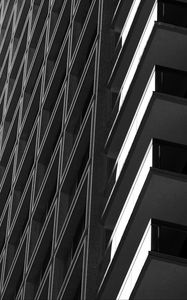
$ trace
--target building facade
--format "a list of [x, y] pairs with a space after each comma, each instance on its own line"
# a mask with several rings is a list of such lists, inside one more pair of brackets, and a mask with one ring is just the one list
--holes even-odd
[[187, 1], [183, 0], [32, 0], [0, 0], [0, 300], [69, 300], [186, 299], [187, 243], [186, 193], [187, 189], [187, 83]]
[[101, 281], [98, 294], [100, 299], [144, 299], [186, 299], [187, 291], [184, 278], [187, 271], [186, 256], [186, 161], [186, 74], [187, 69], [186, 60], [186, 17], [187, 1], [148, 1], [119, 1], [113, 11], [112, 22], [112, 29], [116, 38], [113, 63], [107, 86], [114, 101], [112, 114], [114, 114], [111, 128], [109, 132], [105, 146], [105, 151], [113, 166], [105, 190], [107, 202], [102, 214], [102, 220], [109, 237], [105, 252]]

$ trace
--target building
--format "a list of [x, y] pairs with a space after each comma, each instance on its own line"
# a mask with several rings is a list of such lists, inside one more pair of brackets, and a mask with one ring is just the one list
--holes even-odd
[[112, 17], [112, 26], [116, 39], [113, 68], [108, 80], [108, 87], [114, 100], [114, 119], [104, 148], [114, 165], [105, 191], [107, 200], [102, 216], [103, 223], [108, 232], [109, 238], [104, 257], [102, 280], [99, 289], [99, 299], [174, 299], [185, 299], [187, 294], [185, 280], [187, 268], [186, 259], [186, 171], [186, 74], [187, 69], [186, 60], [186, 22], [185, 17], [187, 6], [187, 1], [143, 1], [119, 1]]
[[187, 23], [186, 19], [187, 1], [182, 0], [23, 0], [0, 0], [0, 197], [0, 295], [2, 300], [78, 300], [175, 299], [186, 299], [187, 243], [186, 193], [187, 189], [187, 84]]

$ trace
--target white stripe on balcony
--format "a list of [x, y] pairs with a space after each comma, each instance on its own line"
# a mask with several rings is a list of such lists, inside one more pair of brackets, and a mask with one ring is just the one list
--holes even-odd
[[151, 98], [153, 91], [155, 91], [155, 68], [153, 68], [153, 69], [148, 82], [145, 89], [142, 97], [135, 114], [123, 144], [121, 150], [117, 159], [116, 180], [117, 181], [127, 157], [135, 137], [140, 125], [146, 110]]
[[153, 161], [152, 156], [153, 153], [152, 148], [152, 139], [151, 141], [145, 155], [137, 174], [124, 205], [115, 227], [112, 234], [111, 241], [111, 262], [113, 258], [119, 244], [133, 211], [135, 206], [146, 179]]
[[[152, 10], [144, 30], [138, 45], [135, 53], [128, 70], [127, 74], [125, 78], [122, 86], [120, 98], [119, 103], [119, 110], [120, 110], [130, 86], [138, 66], [140, 60], [145, 48], [151, 33], [154, 26], [154, 23], [157, 19], [157, 2], [156, 0]], [[125, 41], [125, 37], [124, 35], [124, 39]]]
[[141, 2], [141, 0], [135, 0], [132, 5], [126, 20], [122, 30], [121, 36], [122, 44], [122, 48], [124, 44], [128, 35], [129, 31], [131, 27], [137, 11], [139, 6]]
[[143, 236], [130, 267], [122, 285], [116, 300], [128, 300], [134, 288], [142, 269], [144, 265], [148, 255], [151, 250], [151, 220], [150, 220]]

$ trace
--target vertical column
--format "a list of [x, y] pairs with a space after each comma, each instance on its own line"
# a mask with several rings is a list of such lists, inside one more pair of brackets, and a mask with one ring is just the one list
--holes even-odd
[[88, 233], [86, 247], [84, 261], [83, 285], [84, 291], [83, 289], [82, 299], [96, 299], [99, 282], [100, 264], [104, 246], [104, 229], [101, 224], [100, 219], [105, 200], [103, 195], [106, 177], [107, 166], [104, 151], [104, 142], [106, 139], [106, 127], [108, 116], [108, 109], [107, 84], [111, 58], [111, 41], [110, 36], [111, 8], [113, 4], [112, 1], [105, 0], [99, 1], [98, 20], [98, 25], [97, 32], [98, 36], [97, 43], [97, 52], [95, 68], [95, 77], [94, 81], [95, 91], [95, 99], [93, 108], [92, 127], [91, 150], [91, 161], [88, 194], [88, 221], [87, 219]]

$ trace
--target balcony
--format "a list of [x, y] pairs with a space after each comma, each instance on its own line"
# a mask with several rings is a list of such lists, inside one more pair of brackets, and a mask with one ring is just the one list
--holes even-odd
[[185, 83], [187, 79], [187, 73], [181, 71], [155, 66], [152, 71], [144, 92], [140, 101], [137, 109], [128, 131], [116, 161], [116, 181], [119, 176], [127, 157], [139, 128], [142, 121], [147, 108], [148, 108], [154, 90], [158, 92], [175, 96], [186, 98], [187, 94], [186, 84]]
[[186, 228], [177, 224], [174, 224], [152, 219], [149, 223], [140, 243], [130, 267], [127, 275], [124, 280], [123, 284], [117, 297], [118, 300], [123, 299], [160, 299], [161, 297], [164, 299], [185, 299], [186, 291], [185, 279], [187, 270], [186, 249], [186, 243], [187, 233]]
[[[125, 127], [129, 128], [130, 124], [138, 106], [151, 72], [155, 65], [159, 65], [165, 67], [169, 67], [180, 70], [185, 71], [187, 70], [187, 65], [185, 65], [186, 57], [187, 40], [186, 36], [187, 32], [186, 28], [173, 25], [156, 22], [151, 33], [145, 44], [142, 38], [142, 43], [144, 43], [143, 51], [135, 57], [127, 53], [126, 47], [124, 45], [124, 55], [117, 61], [118, 67], [116, 72], [115, 79], [112, 79], [111, 90], [116, 92], [118, 95], [116, 106], [120, 102], [120, 109], [118, 109], [115, 120], [110, 131], [106, 145], [106, 149], [110, 157], [115, 157], [119, 152], [124, 139], [127, 133], [124, 129]], [[115, 82], [120, 84], [119, 86], [115, 86]], [[147, 35], [145, 31], [144, 37], [145, 39]], [[137, 51], [141, 51], [139, 45]], [[130, 48], [130, 41], [128, 44]]]
[[[152, 137], [182, 144], [186, 145], [186, 136], [187, 132], [186, 127], [187, 107], [187, 103], [185, 98], [173, 96], [155, 92], [151, 98], [146, 113], [145, 113], [141, 123], [129, 152], [122, 167], [118, 178], [114, 180], [110, 184], [110, 179], [106, 192], [106, 196], [108, 200], [103, 213], [103, 221], [106, 227], [113, 229], [126, 199], [142, 161]], [[113, 173], [110, 177], [116, 176], [116, 169], [118, 165], [117, 163], [114, 167]], [[125, 126], [122, 130], [126, 130]]]
[[187, 7], [186, 3], [179, 0], [172, 1], [162, 0], [147, 0], [143, 1], [139, 0], [128, 0], [124, 2], [120, 0], [118, 4], [117, 8], [112, 19], [112, 26], [115, 36], [119, 38], [116, 39], [116, 50], [118, 49], [119, 54], [118, 57], [114, 63], [113, 69], [110, 78], [109, 83], [111, 87], [116, 89], [120, 88], [124, 79], [124, 75], [126, 74], [131, 62], [133, 61], [138, 51], [139, 53], [138, 55], [140, 59], [143, 50], [150, 35], [152, 29], [154, 25], [154, 21], [162, 22], [166, 24], [171, 24], [180, 27], [187, 27], [186, 18], [185, 19]]
[[[123, 280], [127, 274], [140, 242], [150, 218], [159, 218], [169, 222], [178, 223], [186, 226], [186, 221], [184, 212], [186, 208], [186, 183], [187, 179], [186, 172], [186, 156], [187, 150], [186, 146], [166, 142], [158, 140], [154, 140], [149, 146], [143, 159], [127, 197], [124, 197], [125, 193], [124, 182], [123, 185], [123, 191], [121, 195], [122, 200], [126, 199], [125, 203], [112, 234], [110, 241], [106, 250], [104, 260], [108, 259], [108, 263], [105, 262], [105, 271], [99, 292], [100, 299], [106, 299], [110, 297], [115, 300]], [[111, 285], [114, 287], [111, 295]], [[114, 203], [116, 207], [117, 202]]]

